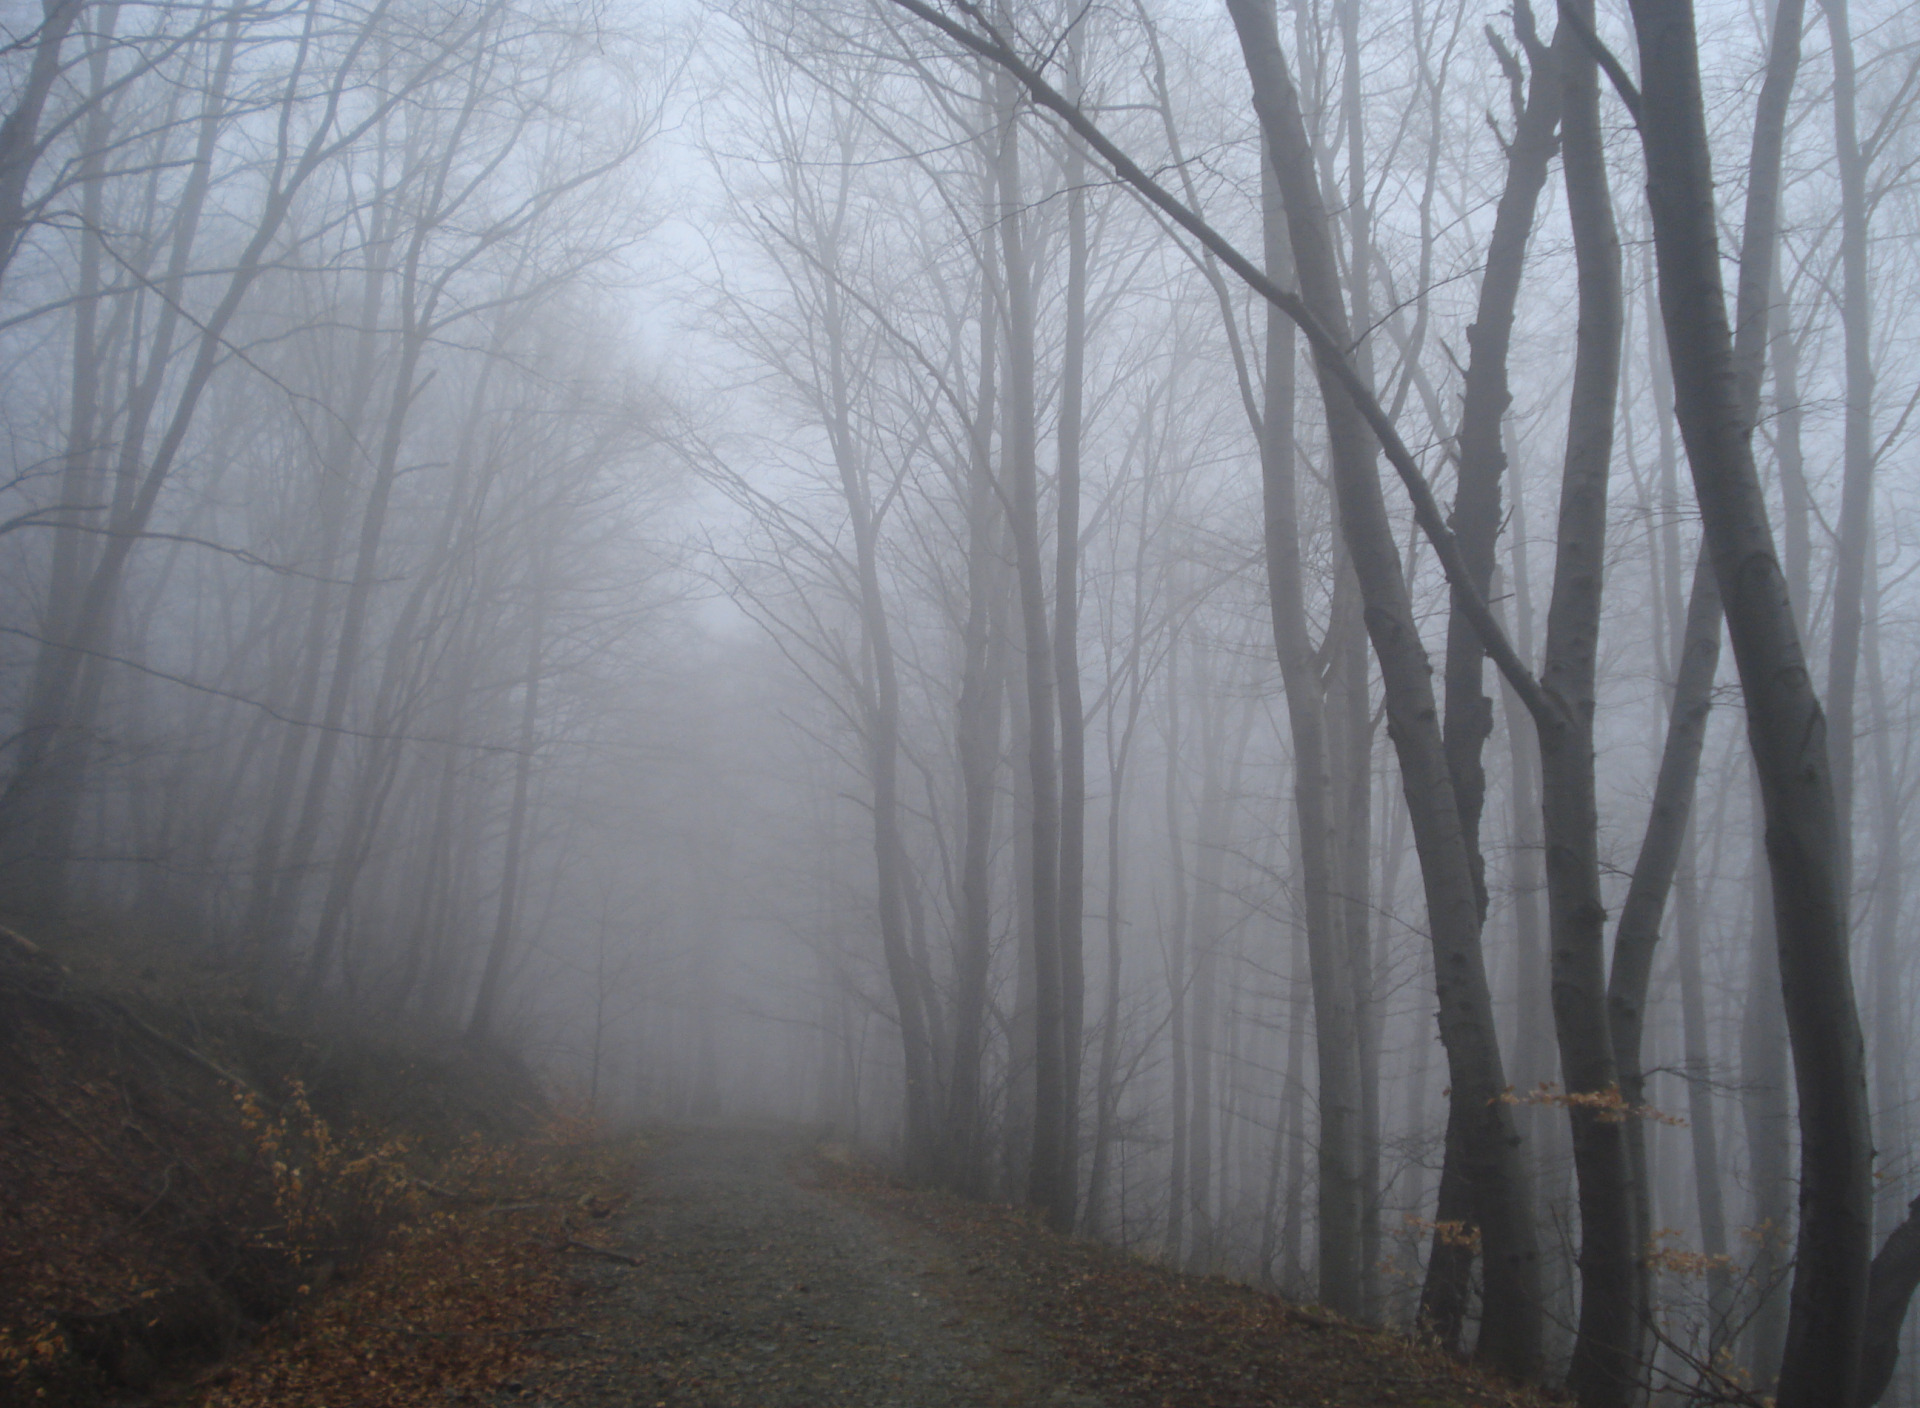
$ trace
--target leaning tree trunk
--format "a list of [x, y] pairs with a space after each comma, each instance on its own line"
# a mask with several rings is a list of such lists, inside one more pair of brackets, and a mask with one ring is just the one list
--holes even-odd
[[[1466, 334], [1469, 351], [1457, 437], [1456, 495], [1449, 522], [1480, 598], [1489, 599], [1501, 518], [1501, 481], [1507, 469], [1502, 426], [1509, 405], [1508, 352], [1529, 239], [1556, 146], [1561, 104], [1561, 86], [1555, 52], [1537, 42], [1530, 7], [1520, 0], [1513, 19], [1533, 71], [1507, 152], [1506, 177], [1487, 246], [1475, 317]], [[1491, 702], [1484, 693], [1485, 648], [1457, 599], [1448, 618], [1444, 672], [1444, 745], [1483, 922], [1488, 908], [1479, 825], [1485, 796], [1484, 745], [1492, 730]], [[1457, 1347], [1464, 1325], [1472, 1261], [1471, 1244], [1452, 1232], [1452, 1224], [1462, 1220], [1464, 1192], [1460, 1178], [1443, 1170], [1441, 1196], [1421, 1299], [1421, 1319], [1442, 1345]]]
[[[1375, 464], [1373, 434], [1336, 363], [1317, 355], [1341, 525], [1366, 604], [1367, 624], [1384, 680], [1389, 733], [1395, 743], [1425, 885], [1443, 1037], [1448, 1052], [1454, 1112], [1465, 1135], [1460, 1142], [1485, 1252], [1485, 1308], [1479, 1352], [1493, 1365], [1521, 1377], [1535, 1372], [1539, 1350], [1538, 1257], [1511, 1110], [1500, 1098], [1506, 1087], [1481, 949], [1478, 900], [1444, 752], [1428, 658], [1420, 639]], [[1302, 302], [1334, 342], [1343, 347], [1351, 342], [1328, 226], [1308, 141], [1269, 7], [1258, 0], [1229, 0], [1287, 214]]]
[[1722, 281], [1710, 161], [1691, 0], [1632, 0], [1644, 88], [1639, 103], [1662, 306], [1681, 426], [1747, 707], [1748, 733], [1763, 798], [1783, 997], [1794, 1060], [1802, 1139], [1801, 1221], [1778, 1401], [1781, 1408], [1854, 1401], [1859, 1388], [1872, 1228], [1871, 1143], [1861, 1038], [1849, 967], [1847, 897], [1825, 719], [1813, 689], [1752, 452], [1750, 422], [1742, 412]]
[[[1722, 604], [1710, 560], [1703, 551], [1696, 561], [1685, 619], [1675, 637], [1676, 664], [1667, 734], [1647, 826], [1618, 925], [1608, 992], [1610, 1023], [1624, 1101], [1631, 1112], [1645, 1103], [1641, 1045], [1648, 990], [1665, 903], [1684, 850], [1720, 648]], [[1752, 139], [1735, 317], [1734, 353], [1740, 406], [1750, 425], [1756, 421], [1767, 344], [1777, 236], [1781, 159], [1787, 109], [1799, 62], [1803, 0], [1786, 0], [1776, 7], [1766, 75], [1757, 105]], [[1634, 1164], [1636, 1242], [1646, 1244], [1653, 1233], [1644, 1121], [1631, 1114], [1625, 1127]], [[1710, 1256], [1725, 1254], [1724, 1226], [1715, 1186], [1702, 1211], [1703, 1238]], [[1716, 1164], [1709, 1093], [1695, 1086], [1705, 1123], [1696, 1134], [1695, 1156]], [[1695, 1083], [1705, 1078], [1696, 1063], [1704, 1038], [1693, 1012], [1685, 1015], [1688, 1065]], [[1716, 1322], [1725, 1309], [1725, 1268], [1710, 1261], [1709, 1309]], [[1672, 451], [1665, 422], [1667, 396], [1655, 397], [1662, 414], [1662, 477], [1673, 476]], [[1690, 982], [1698, 1003], [1698, 953], [1682, 956], [1683, 1003]], [[1668, 575], [1678, 578], [1677, 526], [1667, 523]], [[1641, 1313], [1651, 1310], [1651, 1272], [1640, 1268]]]

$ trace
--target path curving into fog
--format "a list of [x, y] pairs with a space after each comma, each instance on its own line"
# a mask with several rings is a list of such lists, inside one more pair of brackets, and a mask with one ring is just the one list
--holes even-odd
[[612, 1244], [640, 1265], [607, 1265], [593, 1274], [606, 1283], [573, 1347], [555, 1347], [567, 1363], [529, 1393], [543, 1404], [798, 1408], [984, 1408], [1036, 1405], [1099, 1408], [1099, 1400], [1069, 1388], [1043, 1337], [1019, 1320], [1016, 1308], [995, 1306], [969, 1291], [966, 1254], [821, 1187], [812, 1142], [791, 1128], [716, 1125], [679, 1131], [653, 1158]]

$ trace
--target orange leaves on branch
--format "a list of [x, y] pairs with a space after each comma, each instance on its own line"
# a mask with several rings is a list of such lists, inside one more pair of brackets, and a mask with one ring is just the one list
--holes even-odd
[[1567, 1091], [1553, 1083], [1542, 1081], [1532, 1091], [1520, 1092], [1511, 1086], [1494, 1099], [1509, 1105], [1559, 1106], [1571, 1110], [1588, 1112], [1602, 1123], [1622, 1123], [1629, 1119], [1640, 1119], [1672, 1127], [1685, 1127], [1688, 1122], [1684, 1118], [1650, 1105], [1630, 1105], [1616, 1083], [1602, 1090], [1577, 1092]]
[[[541, 1359], [559, 1307], [580, 1291], [560, 1251], [570, 1239], [572, 1209], [612, 1209], [623, 1201], [630, 1174], [626, 1153], [590, 1136], [584, 1120], [567, 1120], [540, 1141], [508, 1146], [472, 1138], [461, 1146], [429, 1187], [441, 1197], [433, 1207], [412, 1201], [416, 1214], [360, 1274], [269, 1331], [260, 1346], [210, 1379], [199, 1408], [274, 1408], [283, 1403], [327, 1404], [329, 1408], [404, 1408], [441, 1400], [473, 1401]], [[335, 1147], [332, 1168], [348, 1169], [356, 1160]]]
[[1408, 1213], [1403, 1219], [1403, 1224], [1421, 1238], [1431, 1234], [1440, 1245], [1466, 1249], [1478, 1256], [1481, 1244], [1480, 1228], [1461, 1220], [1431, 1220]]
[[1735, 1266], [1732, 1258], [1724, 1254], [1712, 1255], [1679, 1244], [1680, 1230], [1672, 1228], [1662, 1228], [1649, 1241], [1643, 1253], [1645, 1263], [1654, 1269], [1690, 1279], [1702, 1279], [1715, 1269], [1733, 1270]]
[[277, 1225], [268, 1231], [264, 1245], [285, 1253], [297, 1266], [321, 1259], [355, 1259], [368, 1253], [414, 1210], [418, 1195], [406, 1164], [409, 1148], [406, 1139], [352, 1127], [339, 1133], [314, 1110], [303, 1082], [289, 1079], [286, 1098], [277, 1110], [267, 1109], [251, 1089], [233, 1092], [240, 1119], [269, 1189]]

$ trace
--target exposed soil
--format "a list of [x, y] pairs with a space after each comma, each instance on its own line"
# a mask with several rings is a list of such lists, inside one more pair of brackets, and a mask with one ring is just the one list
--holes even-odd
[[654, 1158], [611, 1247], [636, 1265], [596, 1256], [592, 1277], [604, 1291], [584, 1311], [584, 1332], [529, 1392], [552, 1405], [739, 1405], [760, 1408], [988, 1408], [1051, 1404], [1098, 1408], [1104, 1400], [1074, 1389], [1070, 1367], [1056, 1345], [1013, 1306], [997, 1306], [964, 1283], [983, 1269], [961, 1246], [872, 1206], [835, 1184], [831, 1165], [794, 1131], [733, 1127], [681, 1131]]
[[583, 1298], [568, 1334], [553, 1341], [547, 1369], [497, 1395], [495, 1404], [583, 1405], [945, 1408], [1059, 1404], [1109, 1408], [1235, 1408], [1239, 1405], [1404, 1405], [1414, 1408], [1530, 1403], [1528, 1394], [1490, 1381], [1440, 1355], [1218, 1279], [1186, 1277], [1106, 1249], [1045, 1233], [1014, 1212], [902, 1187], [792, 1130], [714, 1127], [680, 1131], [657, 1149], [604, 1254], [576, 1252], [598, 1293]]

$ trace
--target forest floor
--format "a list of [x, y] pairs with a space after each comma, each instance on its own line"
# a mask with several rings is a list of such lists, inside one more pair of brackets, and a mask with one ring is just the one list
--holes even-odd
[[278, 1031], [218, 993], [175, 987], [171, 976], [72, 966], [0, 929], [0, 1407], [393, 1408], [462, 1404], [488, 1408], [1220, 1408], [1531, 1408], [1536, 1401], [1427, 1348], [1216, 1278], [1188, 1277], [1141, 1258], [1044, 1231], [1023, 1213], [903, 1185], [814, 1131], [792, 1126], [690, 1125], [613, 1138], [539, 1094], [525, 1074], [474, 1051], [414, 1051]]
[[790, 1129], [712, 1126], [678, 1130], [654, 1147], [605, 1253], [591, 1257], [590, 1284], [541, 1368], [484, 1401], [495, 1404], [776, 1408], [988, 1408], [1004, 1405], [1081, 1405], [1091, 1408], [1235, 1408], [1245, 1405], [1397, 1405], [1444, 1408], [1537, 1402], [1399, 1337], [1354, 1326], [1220, 1279], [1183, 1276], [1138, 1258], [1041, 1231], [1019, 1213], [900, 1186], [838, 1150]]

